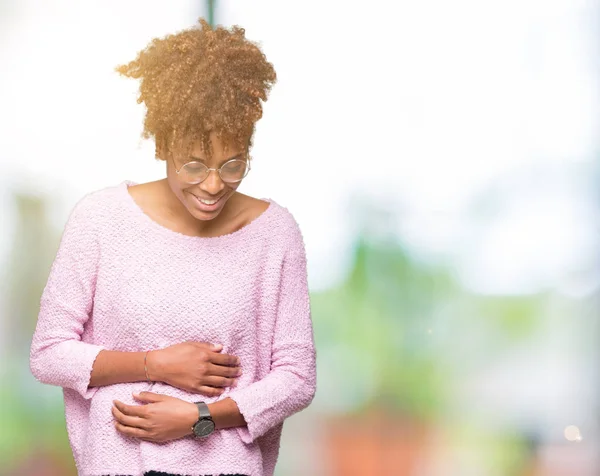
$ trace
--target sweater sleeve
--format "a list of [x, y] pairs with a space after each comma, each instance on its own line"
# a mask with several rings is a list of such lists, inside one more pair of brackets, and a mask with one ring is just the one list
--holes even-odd
[[316, 360], [307, 277], [307, 266], [304, 245], [300, 231], [296, 227], [294, 239], [284, 258], [280, 284], [279, 297], [273, 339], [270, 371], [264, 378], [245, 387], [235, 388], [227, 395], [234, 400], [247, 423], [247, 427], [237, 427], [238, 433], [244, 443], [250, 443], [287, 418], [310, 404], [316, 391]]
[[77, 203], [71, 212], [64, 229], [57, 254], [52, 265], [47, 282], [41, 297], [39, 314], [30, 349], [30, 369], [35, 378], [42, 383], [59, 386], [75, 390], [85, 399], [91, 399], [98, 388], [88, 388], [93, 364], [98, 354], [105, 347], [84, 342], [80, 339], [92, 309], [99, 252], [96, 228], [93, 225], [93, 211], [90, 194]]

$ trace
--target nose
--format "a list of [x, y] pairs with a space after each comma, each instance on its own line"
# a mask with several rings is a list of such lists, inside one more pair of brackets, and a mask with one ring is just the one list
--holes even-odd
[[213, 196], [218, 195], [222, 191], [225, 186], [224, 182], [222, 181], [218, 171], [214, 170], [210, 170], [208, 177], [204, 181], [199, 184], [201, 189], [207, 193]]

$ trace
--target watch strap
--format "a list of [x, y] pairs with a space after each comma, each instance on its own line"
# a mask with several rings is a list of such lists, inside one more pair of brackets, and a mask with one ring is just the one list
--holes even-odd
[[199, 401], [201, 402], [194, 402], [196, 405], [198, 409], [199, 415], [199, 420], [204, 419], [212, 419], [210, 412], [206, 403]]

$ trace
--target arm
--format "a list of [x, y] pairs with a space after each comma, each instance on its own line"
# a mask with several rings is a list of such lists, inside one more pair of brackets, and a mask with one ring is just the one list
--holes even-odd
[[[286, 418], [308, 406], [313, 399], [316, 389], [316, 360], [311, 317], [307, 277], [306, 257], [303, 240], [297, 224], [295, 224], [291, 243], [284, 259], [275, 327], [272, 347], [271, 370], [266, 377], [246, 387], [232, 389], [228, 396], [236, 403], [240, 416], [236, 416], [236, 409], [228, 403], [216, 408], [217, 412], [225, 412], [223, 420], [240, 422], [245, 420], [247, 427], [238, 426], [238, 432], [245, 443], [250, 443], [275, 426], [283, 422]], [[208, 407], [212, 411], [220, 401]]]
[[[230, 398], [227, 398], [207, 405], [211, 415], [211, 417], [215, 423], [215, 429], [220, 429], [236, 427], [246, 427], [246, 422], [244, 417], [240, 412], [236, 402]], [[194, 417], [192, 424], [196, 422], [198, 418], [198, 411], [196, 406], [194, 403], [194, 411], [191, 412]]]
[[[117, 430], [127, 436], [134, 437], [154, 442], [163, 442], [193, 435], [192, 427], [198, 419], [198, 409], [196, 405], [181, 399], [151, 392], [141, 392], [132, 396], [145, 405], [128, 405], [118, 400], [113, 401], [112, 412]], [[239, 426], [244, 423], [239, 412], [236, 408], [235, 402], [228, 398], [208, 406], [217, 429]]]
[[90, 197], [86, 196], [77, 203], [70, 214], [61, 239], [58, 251], [41, 298], [38, 318], [30, 349], [30, 369], [35, 378], [41, 382], [75, 390], [86, 399], [91, 398], [95, 392], [95, 388], [88, 388], [92, 366], [99, 352], [105, 350], [103, 346], [82, 342], [81, 336], [92, 308], [99, 251], [96, 230], [94, 223], [94, 212]]
[[92, 369], [89, 382], [89, 387], [96, 387], [110, 385], [120, 383], [146, 381], [144, 362], [145, 352], [126, 352], [105, 350], [101, 350], [97, 356]]
[[[211, 396], [221, 395], [224, 387], [232, 385], [238, 375], [239, 367], [239, 359], [233, 355], [222, 353], [222, 345], [191, 341], [187, 341], [164, 348], [147, 352], [146, 364], [148, 378], [155, 382], [163, 382], [186, 391]], [[93, 365], [89, 386], [103, 386], [117, 383], [146, 381], [146, 372], [144, 366], [144, 360], [146, 352], [126, 352], [102, 350]]]

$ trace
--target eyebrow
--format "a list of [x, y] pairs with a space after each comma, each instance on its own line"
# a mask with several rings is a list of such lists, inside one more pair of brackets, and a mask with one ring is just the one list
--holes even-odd
[[[222, 161], [221, 165], [231, 160], [236, 159], [237, 159], [244, 156], [245, 154], [244, 152], [240, 152], [240, 153]], [[199, 161], [204, 162], [206, 159], [199, 157], [193, 156], [195, 155], [190, 155], [189, 158], [195, 161]]]

